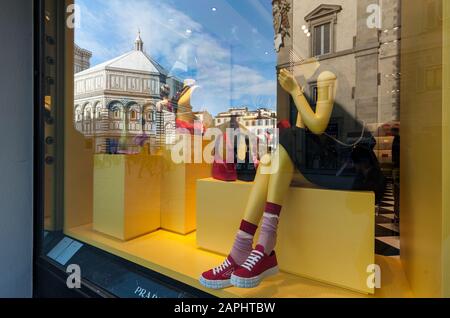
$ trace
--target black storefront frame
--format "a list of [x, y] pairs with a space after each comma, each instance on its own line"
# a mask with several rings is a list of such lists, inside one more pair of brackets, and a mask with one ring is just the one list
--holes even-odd
[[[53, 0], [56, 10], [55, 14], [57, 26], [57, 33], [56, 38], [51, 38], [46, 34], [45, 25], [45, 17], [46, 13], [45, 0], [33, 0], [33, 11], [34, 27], [33, 44], [34, 48], [33, 57], [33, 104], [33, 119], [34, 127], [33, 142], [34, 146], [33, 155], [33, 272], [33, 298], [116, 298], [102, 286], [82, 277], [80, 289], [71, 289], [67, 288], [66, 282], [69, 275], [64, 269], [44, 255], [44, 207], [45, 189], [44, 185], [45, 171], [45, 110], [44, 106], [47, 85], [56, 85], [57, 93], [56, 104], [64, 105], [65, 55], [65, 39], [66, 1]], [[185, 284], [93, 247], [86, 244], [89, 253], [105, 258], [114, 264], [155, 283], [181, 291], [192, 297], [208, 298], [212, 296], [191, 286]], [[57, 46], [57, 55], [54, 59], [57, 70], [56, 78], [49, 78], [46, 73], [46, 61], [45, 44], [50, 42]], [[64, 166], [64, 147], [62, 134], [64, 126], [64, 113], [59, 113], [54, 123], [59, 131], [60, 139], [57, 144], [59, 151], [55, 164]], [[63, 190], [59, 186], [55, 194], [59, 203], [56, 208], [63, 208]], [[56, 177], [62, 187], [64, 179], [62, 168]], [[64, 237], [62, 232], [56, 235]]]
[[102, 295], [98, 290], [87, 281], [83, 281], [81, 289], [73, 290], [69, 290], [66, 286], [67, 273], [63, 271], [47, 260], [42, 254], [43, 247], [44, 217], [44, 197], [45, 193], [44, 182], [45, 148], [44, 115], [45, 85], [46, 78], [45, 69], [45, 56], [44, 43], [51, 40], [46, 36], [44, 19], [45, 19], [45, 0], [34, 0], [33, 3], [33, 45], [34, 49], [33, 56], [33, 86], [34, 90], [33, 95], [33, 121], [34, 125], [33, 156], [33, 266], [33, 297], [62, 297], [67, 298], [81, 297], [85, 298], [90, 297], [98, 297]]

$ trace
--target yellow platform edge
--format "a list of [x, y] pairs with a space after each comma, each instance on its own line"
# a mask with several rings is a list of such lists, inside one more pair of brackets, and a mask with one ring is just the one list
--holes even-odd
[[182, 235], [162, 230], [157, 231], [131, 241], [124, 242], [94, 231], [91, 224], [72, 228], [67, 230], [66, 235], [85, 243], [106, 251], [112, 254], [169, 277], [173, 279], [220, 298], [369, 298], [400, 298], [413, 297], [399, 258], [376, 256], [376, 263], [380, 265], [382, 270], [382, 288], [377, 290], [375, 295], [367, 295], [286, 273], [281, 273], [274, 277], [270, 278], [258, 287], [253, 289], [244, 289], [230, 288], [223, 290], [214, 290], [206, 289], [198, 283], [198, 277], [202, 271], [210, 267], [218, 265], [223, 260], [223, 256], [197, 248], [195, 241], [195, 232], [188, 235]]

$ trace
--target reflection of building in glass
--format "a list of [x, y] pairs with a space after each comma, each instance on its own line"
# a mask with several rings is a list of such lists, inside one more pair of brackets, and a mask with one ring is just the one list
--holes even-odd
[[135, 137], [144, 135], [159, 144], [170, 142], [172, 137], [165, 135], [166, 131], [175, 132], [175, 115], [167, 110], [158, 110], [157, 106], [161, 99], [160, 90], [162, 85], [167, 84], [170, 90], [170, 98], [183, 88], [183, 83], [176, 78], [169, 76], [167, 71], [160, 65], [145, 53], [140, 35], [137, 36], [134, 50], [123, 55], [78, 73], [75, 76], [75, 89], [74, 120], [76, 129], [87, 137], [93, 138], [96, 152], [107, 152], [111, 144], [117, 145], [120, 141], [132, 146]]
[[196, 116], [195, 120], [197, 121], [206, 129], [210, 128], [214, 126], [214, 119], [213, 117], [208, 111], [204, 110], [205, 111], [194, 112], [195, 118]]
[[78, 73], [85, 70], [90, 68], [90, 60], [92, 56], [92, 52], [89, 51], [85, 49], [80, 48], [79, 46], [75, 44], [74, 49], [74, 73]]
[[[264, 108], [261, 108], [254, 111], [249, 110], [247, 107], [243, 107], [239, 108], [231, 108], [225, 112], [219, 113], [214, 120], [215, 127], [220, 126], [230, 122], [232, 118], [236, 118], [237, 122], [241, 125], [246, 128], [247, 131], [262, 139], [266, 140], [268, 138], [267, 133], [273, 135], [274, 131], [277, 126], [277, 114], [275, 111]], [[270, 145], [274, 147], [277, 145], [273, 144], [277, 141], [275, 140], [272, 135]]]
[[[295, 76], [314, 106], [317, 95], [317, 78], [322, 71], [329, 70], [336, 74], [338, 79], [337, 86], [336, 101], [337, 106], [330, 126], [335, 125], [337, 133], [342, 141], [349, 141], [350, 134], [357, 134], [352, 127], [352, 120], [342, 120], [346, 115], [365, 123], [378, 141], [383, 141], [383, 150], [382, 155], [385, 163], [388, 143], [392, 144], [392, 138], [378, 135], [377, 129], [384, 124], [399, 121], [400, 89], [400, 47], [401, 21], [400, 0], [381, 0], [374, 5], [372, 0], [344, 0], [325, 2], [313, 0], [293, 1], [292, 19], [293, 23], [293, 34], [286, 46], [285, 55], [280, 55], [279, 68], [288, 67], [293, 63]], [[290, 102], [281, 96], [279, 113], [280, 119], [291, 118], [291, 124], [295, 124], [296, 109], [292, 104], [290, 114], [284, 105]]]
[[259, 134], [258, 132], [267, 129], [272, 129], [276, 128], [277, 122], [277, 112], [263, 108], [253, 111], [249, 110], [246, 106], [241, 108], [230, 108], [227, 112], [223, 112], [218, 114], [215, 119], [215, 126], [219, 126], [231, 121], [231, 117], [237, 117], [237, 121], [246, 128], [250, 131], [254, 133]]
[[[155, 121], [151, 122], [155, 125], [154, 126], [150, 126], [149, 129], [151, 139], [154, 139], [155, 143], [154, 144], [158, 146], [171, 145], [175, 143], [176, 139], [176, 116], [173, 112], [165, 110], [155, 112]], [[147, 135], [149, 133], [146, 131]]]

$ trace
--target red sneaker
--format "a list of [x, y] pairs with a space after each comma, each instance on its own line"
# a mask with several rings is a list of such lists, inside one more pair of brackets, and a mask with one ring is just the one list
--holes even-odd
[[260, 245], [258, 245], [248, 258], [246, 262], [233, 272], [231, 279], [231, 284], [236, 287], [243, 288], [252, 288], [256, 287], [266, 278], [273, 275], [277, 274], [279, 271], [277, 260], [275, 252], [270, 255], [266, 255], [264, 252], [264, 248]]
[[233, 286], [231, 285], [231, 276], [234, 271], [239, 267], [232, 258], [230, 255], [221, 265], [206, 272], [202, 274], [199, 280], [202, 285], [208, 288], [213, 289], [221, 289]]

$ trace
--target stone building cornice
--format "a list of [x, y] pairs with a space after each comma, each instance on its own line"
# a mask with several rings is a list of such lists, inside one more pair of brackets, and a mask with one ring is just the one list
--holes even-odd
[[334, 15], [342, 11], [342, 6], [338, 5], [334, 5], [322, 4], [315, 9], [307, 15], [305, 17], [305, 22], [309, 22], [313, 20], [320, 19], [326, 16], [328, 16], [334, 14]]
[[75, 52], [79, 53], [79, 54], [84, 56], [87, 57], [91, 58], [93, 54], [92, 52], [86, 49], [84, 49], [80, 47], [76, 44], [75, 43], [74, 48]]
[[128, 93], [123, 91], [103, 90], [85, 94], [82, 94], [75, 96], [75, 100], [91, 99], [98, 98], [105, 98], [106, 94], [107, 96], [122, 97], [136, 98], [149, 99], [155, 99], [159, 100], [161, 99], [159, 95], [155, 94], [151, 94], [139, 93], [132, 92]]
[[374, 42], [370, 44], [350, 49], [337, 52], [316, 57], [311, 57], [299, 62], [293, 63], [285, 63], [277, 65], [277, 70], [279, 70], [293, 66], [298, 66], [306, 64], [313, 63], [336, 58], [352, 55], [365, 56], [363, 55], [377, 54], [380, 47], [380, 42]]

